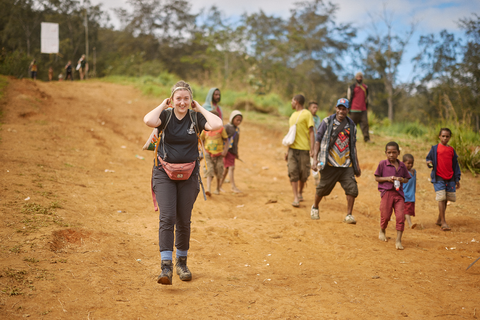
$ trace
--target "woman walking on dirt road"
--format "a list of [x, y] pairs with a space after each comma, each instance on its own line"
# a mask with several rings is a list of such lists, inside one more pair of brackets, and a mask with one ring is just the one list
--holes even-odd
[[[158, 165], [154, 166], [152, 174], [152, 186], [160, 212], [159, 235], [159, 244], [161, 256], [161, 267], [162, 271], [158, 279], [158, 283], [172, 285], [173, 265], [172, 261], [174, 240], [176, 249], [176, 271], [182, 281], [191, 281], [192, 275], [187, 266], [187, 254], [189, 249], [191, 216], [192, 210], [199, 191], [198, 136], [202, 130], [219, 130], [223, 125], [221, 119], [203, 108], [198, 102], [194, 101], [192, 91], [189, 84], [183, 81], [179, 81], [173, 87], [170, 99], [166, 99], [157, 107], [144, 116], [144, 121], [149, 127], [156, 128], [162, 133], [157, 149]], [[168, 109], [171, 105], [174, 109]], [[194, 110], [189, 110], [190, 106]], [[175, 237], [174, 230], [176, 226]]]

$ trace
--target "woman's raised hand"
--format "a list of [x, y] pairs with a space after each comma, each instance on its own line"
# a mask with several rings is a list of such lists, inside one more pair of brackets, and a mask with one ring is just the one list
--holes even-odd
[[170, 98], [166, 98], [161, 104], [162, 106], [167, 107], [168, 107], [168, 106], [170, 103]]
[[191, 106], [194, 111], [199, 112], [201, 111], [197, 108], [202, 106], [197, 102], [197, 101], [193, 100]]

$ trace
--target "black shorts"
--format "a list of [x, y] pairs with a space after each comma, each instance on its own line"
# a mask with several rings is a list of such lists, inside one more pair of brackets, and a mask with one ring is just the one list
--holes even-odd
[[358, 195], [358, 189], [353, 167], [343, 168], [329, 166], [328, 163], [321, 172], [321, 177], [320, 182], [316, 189], [316, 194], [320, 197], [328, 196], [331, 192], [335, 186], [338, 181], [344, 190], [346, 195], [352, 196], [356, 198]]

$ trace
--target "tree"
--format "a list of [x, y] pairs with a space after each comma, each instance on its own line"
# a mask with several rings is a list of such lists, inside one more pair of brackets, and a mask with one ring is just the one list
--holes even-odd
[[392, 123], [394, 119], [394, 97], [396, 93], [396, 85], [398, 69], [403, 57], [407, 45], [410, 40], [415, 28], [415, 24], [411, 24], [410, 28], [403, 35], [399, 35], [393, 28], [393, 13], [387, 11], [386, 7], [384, 6], [382, 14], [378, 15], [380, 23], [383, 27], [379, 26], [372, 15], [371, 16], [373, 31], [368, 37], [365, 43], [365, 55], [364, 62], [368, 71], [382, 79], [384, 84], [387, 95], [388, 113], [388, 117]]
[[472, 18], [464, 18], [459, 21], [459, 25], [465, 32], [466, 41], [457, 38], [446, 30], [441, 31], [438, 37], [432, 33], [421, 37], [419, 43], [423, 50], [414, 58], [417, 68], [423, 73], [419, 78], [421, 85], [431, 88], [422, 91], [430, 97], [432, 112], [436, 111], [438, 116], [442, 118], [457, 121], [460, 114], [464, 125], [474, 125], [478, 131], [480, 127], [480, 65], [480, 17], [474, 14]]

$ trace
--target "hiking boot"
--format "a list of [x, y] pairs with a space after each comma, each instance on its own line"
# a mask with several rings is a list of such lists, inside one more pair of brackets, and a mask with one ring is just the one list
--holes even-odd
[[184, 257], [177, 257], [176, 266], [176, 271], [177, 275], [179, 275], [180, 280], [185, 281], [190, 281], [192, 278], [192, 274], [188, 268], [186, 264], [187, 262], [187, 258], [186, 256]]
[[354, 218], [351, 214], [348, 214], [345, 218], [343, 222], [347, 223], [348, 224], [356, 224], [356, 220]]
[[173, 268], [173, 264], [171, 260], [162, 260], [161, 263], [161, 269], [162, 271], [158, 278], [157, 282], [160, 284], [167, 285], [172, 285]]
[[311, 211], [311, 219], [316, 220], [320, 219], [319, 214], [319, 210], [318, 208], [314, 208], [314, 207], [312, 204]]

